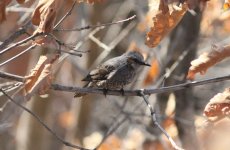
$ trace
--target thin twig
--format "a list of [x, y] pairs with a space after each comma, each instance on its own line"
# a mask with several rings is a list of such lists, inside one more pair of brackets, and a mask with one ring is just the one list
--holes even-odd
[[[28, 41], [32, 40], [36, 37], [43, 35], [46, 35], [43, 33], [36, 33], [38, 34], [31, 35], [31, 36], [16, 43], [0, 51], [0, 55], [1, 55], [16, 47], [28, 42]], [[73, 5], [71, 9], [65, 14], [67, 15], [64, 15], [60, 21], [54, 26], [54, 29], [61, 23], [66, 19], [66, 17], [70, 15], [74, 6], [75, 6], [76, 0], [75, 0]]]
[[60, 137], [50, 128], [42, 121], [40, 117], [35, 114], [30, 110], [18, 102], [16, 101], [7, 94], [4, 90], [0, 88], [0, 90], [8, 99], [19, 107], [24, 110], [32, 116], [44, 127], [55, 137], [62, 143], [67, 146], [70, 147], [77, 149], [84, 150], [92, 150], [90, 149], [83, 148], [74, 144], [68, 142], [64, 140]]
[[[72, 50], [69, 51], [72, 52], [79, 52], [78, 48], [79, 50], [83, 45], [89, 38], [90, 35], [95, 34], [99, 31], [103, 29], [105, 27], [99, 27], [97, 28], [92, 31], [86, 36], [76, 44]], [[57, 64], [59, 64], [69, 56], [69, 54], [65, 54], [61, 56], [58, 61]]]
[[1, 51], [0, 50], [0, 55], [1, 55], [16, 47], [26, 43], [31, 40], [32, 40], [36, 37], [43, 35], [45, 33], [39, 33], [35, 34], [31, 36], [16, 43], [6, 48]]
[[73, 9], [76, 3], [76, 0], [75, 0], [70, 10], [57, 22], [59, 23], [56, 23], [55, 27], [54, 25], [54, 29], [56, 29], [69, 15], [71, 15]]
[[7, 7], [6, 10], [8, 12], [19, 12], [28, 13], [32, 13], [34, 10], [34, 8], [18, 7], [12, 6], [11, 7]]
[[[124, 124], [127, 119], [130, 119], [130, 115], [126, 114], [125, 115], [122, 119], [118, 120], [120, 116], [124, 114], [123, 111], [124, 110], [121, 110], [116, 117], [114, 122], [116, 123], [113, 123], [104, 135], [103, 139], [101, 141], [96, 147], [95, 149], [98, 149], [108, 137], [114, 133], [122, 124]], [[140, 105], [141, 104], [136, 104], [134, 108], [133, 107], [133, 111], [137, 111]], [[119, 121], [116, 121], [117, 120]]]
[[139, 95], [140, 93], [140, 95], [144, 100], [150, 111], [151, 115], [151, 117], [153, 125], [157, 126], [166, 137], [167, 137], [174, 149], [179, 150], [183, 150], [185, 149], [181, 148], [178, 146], [177, 145], [169, 134], [165, 131], [163, 127], [161, 127], [161, 125], [157, 122], [156, 118], [156, 114], [153, 108], [150, 104], [148, 100], [144, 94], [143, 91], [140, 91]]
[[22, 26], [22, 27], [12, 34], [5, 40], [4, 41], [0, 46], [0, 49], [3, 49], [4, 48], [11, 43], [20, 36], [28, 32], [26, 32], [26, 27], [29, 26], [30, 22], [27, 22], [26, 24]]
[[[6, 92], [9, 92], [19, 88], [20, 87], [24, 85], [24, 83], [22, 82], [18, 82], [16, 83], [15, 83], [12, 85], [5, 87], [0, 87], [1, 88]], [[4, 94], [0, 92], [0, 97], [4, 95]]]
[[0, 77], [3, 78], [17, 81], [22, 82], [26, 81], [25, 80], [25, 78], [24, 77], [12, 74], [0, 71]]
[[[135, 26], [136, 24], [135, 22], [131, 22], [128, 26], [127, 24], [127, 27], [118, 34], [120, 35], [116, 35], [118, 36], [110, 43], [109, 44], [108, 46], [103, 43], [97, 39], [100, 43], [96, 43], [95, 39], [94, 42], [99, 46], [103, 48], [104, 48], [104, 50], [97, 58], [92, 64], [94, 64], [94, 66], [101, 63], [101, 59], [102, 60], [107, 57], [110, 53], [119, 43], [121, 41], [126, 37]], [[93, 40], [92, 37], [96, 38], [93, 35], [89, 37], [91, 37], [91, 40]]]
[[[64, 50], [61, 49], [61, 46], [63, 46], [69, 49], [71, 49], [71, 47], [61, 41], [55, 36], [54, 35], [49, 33], [48, 36], [50, 36], [53, 40], [54, 38], [55, 42], [59, 45], [59, 47], [58, 51], [65, 53], [69, 53], [68, 54], [77, 56], [82, 57], [82, 54], [76, 53], [72, 51], [68, 51]], [[80, 52], [82, 51], [78, 51], [76, 52]], [[84, 53], [83, 51], [82, 53]]]
[[[181, 63], [184, 59], [189, 53], [191, 48], [188, 48], [188, 49], [183, 52], [177, 59], [170, 67], [165, 69], [165, 74], [163, 75], [158, 79], [157, 78], [157, 83], [153, 86], [158, 87], [163, 84], [164, 84], [164, 82], [167, 78], [171, 77], [170, 76], [173, 72]], [[192, 43], [190, 46], [191, 47]]]
[[125, 22], [130, 21], [136, 18], [136, 15], [134, 15], [130, 17], [129, 18], [113, 22], [101, 24], [95, 25], [88, 25], [84, 27], [69, 29], [55, 29], [55, 31], [68, 31], [66, 32], [71, 31], [80, 31], [94, 28], [101, 27], [111, 26], [112, 25], [121, 23]]
[[64, 53], [65, 53], [76, 56], [81, 57], [82, 57], [82, 54], [77, 53], [64, 50], [60, 49], [57, 51], [60, 51]]
[[25, 53], [35, 48], [37, 46], [34, 44], [32, 45], [23, 51], [12, 57], [4, 62], [0, 64], [0, 68], [1, 67], [13, 60], [19, 57]]
[[94, 148], [95, 150], [99, 148], [106, 140], [109, 136], [113, 134], [122, 124], [124, 124], [127, 119], [127, 116], [123, 118], [119, 121], [116, 121], [118, 122], [114, 125], [112, 125], [114, 126], [109, 129], [111, 130], [107, 130], [109, 131], [105, 133], [103, 138], [100, 143], [95, 147], [97, 148]]

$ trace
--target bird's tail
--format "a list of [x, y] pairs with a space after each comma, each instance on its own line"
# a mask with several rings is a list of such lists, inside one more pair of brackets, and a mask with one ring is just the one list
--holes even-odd
[[[75, 92], [74, 96], [75, 97], [73, 98], [82, 97], [88, 94], [84, 93]], [[83, 88], [88, 87], [90, 82], [89, 82], [83, 86]]]

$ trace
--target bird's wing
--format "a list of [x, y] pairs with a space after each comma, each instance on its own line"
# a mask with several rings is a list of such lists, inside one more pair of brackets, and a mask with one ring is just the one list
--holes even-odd
[[109, 80], [118, 75], [118, 76], [122, 75], [126, 75], [124, 74], [127, 73], [127, 66], [125, 65], [120, 65], [120, 67], [116, 69], [111, 71], [112, 72], [108, 75], [107, 79]]
[[82, 81], [91, 81], [102, 80], [106, 80], [110, 72], [113, 72], [111, 71], [115, 70], [115, 66], [114, 66], [110, 64], [103, 64], [101, 65], [95, 69], [90, 72]]
[[91, 81], [106, 80], [112, 71], [113, 72], [115, 70], [119, 69], [122, 65], [120, 64], [124, 64], [124, 59], [121, 59], [123, 58], [119, 56], [108, 60], [100, 65], [95, 69], [90, 72], [82, 81]]

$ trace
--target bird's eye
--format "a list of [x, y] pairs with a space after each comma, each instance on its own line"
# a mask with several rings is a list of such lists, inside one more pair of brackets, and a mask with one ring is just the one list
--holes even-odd
[[127, 62], [132, 63], [138, 63], [139, 65], [140, 61], [136, 58], [130, 57], [127, 59]]
[[135, 58], [134, 58], [133, 61], [137, 63], [141, 62], [137, 59]]
[[127, 60], [128, 63], [132, 63], [136, 61], [132, 58], [130, 56]]

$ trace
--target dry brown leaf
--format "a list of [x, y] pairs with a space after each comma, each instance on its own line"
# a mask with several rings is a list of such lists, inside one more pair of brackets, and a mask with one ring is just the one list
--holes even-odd
[[144, 141], [142, 148], [144, 150], [164, 150], [164, 146], [162, 144], [159, 140], [148, 140]]
[[45, 94], [50, 87], [52, 79], [52, 75], [51, 71], [53, 62], [59, 57], [57, 56], [53, 57], [41, 56], [37, 64], [31, 72], [29, 76], [26, 77], [27, 79], [25, 83], [25, 89], [24, 87], [25, 93], [25, 95], [27, 98], [28, 99], [36, 93], [37, 93], [41, 95]]
[[227, 88], [223, 93], [219, 93], [212, 98], [206, 106], [204, 110], [204, 115], [208, 117], [216, 117], [218, 118], [228, 116], [230, 115], [230, 88]]
[[33, 24], [38, 26], [37, 31], [36, 29], [35, 33], [48, 33], [52, 31], [53, 29], [54, 23], [56, 19], [57, 12], [59, 9], [62, 2], [62, 0], [40, 0], [34, 12], [33, 13], [32, 18], [32, 22]]
[[228, 118], [224, 118], [224, 119], [218, 121], [213, 123], [214, 122], [210, 122], [206, 121], [206, 122], [202, 124], [202, 128], [197, 128], [197, 134], [198, 140], [202, 146], [202, 149], [205, 150], [229, 150], [230, 145], [229, 140], [230, 136], [229, 131], [230, 133], [230, 121]]
[[1, 0], [0, 3], [0, 23], [1, 23], [6, 20], [6, 11], [5, 13], [6, 6], [13, 0]]
[[116, 135], [112, 135], [108, 137], [101, 145], [98, 149], [99, 150], [117, 150], [121, 149], [121, 141]]
[[202, 74], [202, 75], [206, 73], [207, 69], [211, 67], [217, 63], [230, 56], [230, 45], [225, 46], [223, 47], [219, 47], [215, 45], [212, 46], [212, 51], [209, 53], [205, 53], [199, 56], [200, 57], [196, 59], [191, 62], [191, 67], [190, 67], [188, 72], [187, 79], [193, 80], [195, 78], [195, 74], [198, 73]]
[[170, 5], [172, 6], [172, 11], [170, 11], [169, 6], [162, 1], [160, 1], [158, 12], [154, 18], [153, 16], [153, 24], [150, 30], [147, 34], [146, 41], [146, 45], [147, 45], [152, 48], [158, 45], [161, 40], [177, 25], [184, 15], [187, 10], [187, 4], [184, 4], [180, 7], [174, 5]]
[[[6, 9], [6, 6], [13, 0], [1, 0], [0, 3], [0, 23], [1, 23], [6, 20], [6, 11], [5, 13]], [[22, 2], [23, 4], [25, 0], [17, 0], [17, 2], [21, 4]]]
[[225, 0], [225, 2], [223, 6], [223, 8], [225, 11], [229, 9], [230, 9], [230, 0]]
[[[33, 13], [32, 18], [32, 23], [38, 27], [34, 32], [33, 34], [42, 33], [49, 33], [53, 31], [54, 24], [57, 16], [57, 13], [63, 1], [64, 0], [40, 0], [36, 8]], [[40, 37], [35, 40], [36, 45], [37, 44], [40, 45], [45, 43], [47, 39], [48, 38], [42, 37]]]
[[160, 69], [158, 61], [155, 59], [151, 62], [151, 68], [150, 68], [148, 73], [144, 81], [144, 84], [145, 86], [150, 85], [153, 83], [159, 74]]
[[69, 127], [73, 126], [75, 118], [74, 113], [73, 113], [69, 111], [65, 111], [67, 112], [62, 112], [58, 117], [58, 121], [61, 127], [66, 128], [71, 128]]

